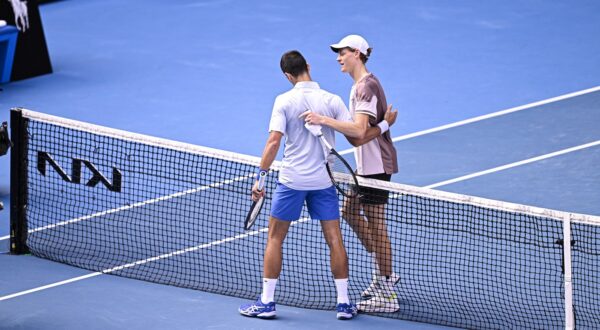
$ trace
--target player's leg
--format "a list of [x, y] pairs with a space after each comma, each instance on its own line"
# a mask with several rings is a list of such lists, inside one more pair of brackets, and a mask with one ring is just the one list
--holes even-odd
[[371, 235], [371, 239], [373, 246], [373, 250], [380, 275], [389, 277], [393, 273], [392, 264], [392, 252], [391, 243], [388, 234], [385, 219], [385, 204], [363, 204], [363, 210], [365, 215], [368, 220], [369, 231]]
[[331, 268], [337, 292], [337, 304], [336, 308], [337, 312], [336, 317], [343, 320], [352, 318], [357, 314], [357, 309], [355, 305], [351, 303], [348, 294], [348, 257], [344, 246], [339, 224], [339, 220], [322, 220], [321, 223], [323, 234], [330, 250], [330, 260]]
[[332, 185], [330, 188], [309, 192], [306, 200], [308, 210], [312, 218], [321, 220], [321, 225], [324, 237], [330, 250], [330, 262], [338, 296], [337, 297], [337, 319], [351, 319], [356, 315], [357, 311], [356, 306], [350, 302], [348, 295], [348, 257], [344, 246], [340, 228], [339, 213], [339, 205], [335, 188]]
[[365, 216], [368, 220], [369, 227], [371, 235], [371, 241], [373, 244], [377, 265], [371, 286], [363, 292], [363, 296], [371, 295], [371, 299], [360, 302], [358, 305], [359, 310], [366, 312], [395, 312], [400, 308], [394, 286], [400, 278], [393, 272], [392, 263], [393, 259], [391, 243], [388, 235], [385, 214], [385, 207], [388, 197], [388, 192], [380, 190], [373, 190], [368, 198], [364, 198], [362, 205]]
[[[369, 220], [363, 206], [373, 202], [373, 198], [377, 196], [378, 190], [367, 187], [361, 187], [361, 194], [360, 198], [356, 198], [349, 207], [351, 215], [355, 217], [359, 216], [362, 224], [367, 229], [361, 229], [363, 233], [367, 233], [367, 237], [362, 240], [368, 252], [372, 263], [372, 280], [368, 287], [362, 291], [361, 296], [364, 298], [370, 298], [378, 292], [379, 288], [378, 280], [381, 274], [377, 257], [376, 249], [377, 241], [373, 238], [377, 238], [371, 233]], [[368, 242], [367, 246], [364, 242]]]
[[282, 249], [284, 241], [290, 226], [291, 222], [299, 218], [305, 198], [306, 192], [298, 191], [289, 188], [279, 183], [273, 195], [273, 198], [267, 243], [265, 249], [263, 275], [263, 290], [256, 302], [240, 306], [239, 311], [241, 315], [262, 318], [274, 318], [276, 314], [274, 295], [275, 290], [282, 266]]
[[322, 220], [321, 225], [324, 237], [330, 250], [330, 259], [331, 269], [334, 279], [348, 279], [348, 257], [344, 246], [339, 224], [340, 226], [339, 220]]
[[269, 223], [269, 228], [267, 242], [264, 255], [264, 259], [263, 276], [268, 279], [277, 279], [280, 275], [282, 264], [282, 251], [283, 243], [290, 227], [291, 221], [283, 221], [271, 216]]
[[350, 226], [359, 239], [362, 244], [368, 253], [372, 253], [374, 249], [372, 248], [371, 235], [369, 231], [369, 227], [367, 222], [365, 218], [361, 212], [361, 207], [359, 199], [355, 197], [356, 198], [345, 198], [342, 209], [342, 217]]

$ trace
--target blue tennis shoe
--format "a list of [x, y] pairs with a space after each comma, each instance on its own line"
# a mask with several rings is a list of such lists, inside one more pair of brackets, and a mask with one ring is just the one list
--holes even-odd
[[259, 296], [256, 302], [248, 304], [241, 305], [238, 310], [240, 314], [250, 317], [256, 317], [266, 319], [271, 319], [276, 317], [276, 306], [275, 302], [272, 302], [265, 304], [261, 301], [261, 297]]
[[337, 310], [337, 319], [341, 320], [345, 320], [352, 319], [358, 312], [358, 310], [355, 304], [351, 303], [348, 304], [344, 303], [340, 303], [342, 304], [337, 304], [336, 308]]

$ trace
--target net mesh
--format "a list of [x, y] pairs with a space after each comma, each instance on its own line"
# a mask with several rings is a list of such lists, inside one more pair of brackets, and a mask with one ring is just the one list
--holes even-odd
[[[255, 300], [261, 290], [263, 252], [267, 236], [267, 217], [278, 171], [270, 171], [266, 182], [267, 196], [263, 210], [251, 231], [243, 231], [243, 223], [251, 203], [249, 192], [254, 181], [258, 162], [255, 158], [126, 133], [76, 122], [45, 117], [25, 111], [27, 138], [27, 201], [28, 248], [34, 255], [95, 271]], [[364, 185], [392, 191], [388, 204], [382, 208], [392, 249], [392, 269], [401, 278], [395, 288], [401, 309], [393, 313], [375, 313], [381, 316], [467, 328], [489, 329], [510, 328], [559, 328], [565, 326], [562, 233], [563, 223], [553, 217], [484, 206], [467, 197], [452, 200], [435, 198], [427, 190], [361, 179]], [[333, 309], [336, 301], [336, 292], [329, 266], [329, 252], [318, 222], [310, 220], [304, 209], [300, 220], [293, 223], [284, 245], [283, 267], [275, 297], [279, 304], [318, 309]], [[592, 328], [600, 324], [599, 254], [600, 228], [590, 223], [573, 223], [573, 300], [578, 328]], [[361, 242], [346, 221], [341, 221], [341, 228], [350, 263], [350, 296], [353, 301], [361, 301], [360, 294], [372, 281], [372, 261]], [[347, 205], [340, 196], [340, 206]]]

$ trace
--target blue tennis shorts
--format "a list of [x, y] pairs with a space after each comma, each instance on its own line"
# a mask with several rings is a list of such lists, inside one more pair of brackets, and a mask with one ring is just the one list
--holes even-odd
[[308, 191], [295, 190], [280, 183], [278, 183], [274, 193], [270, 215], [280, 220], [289, 221], [294, 221], [299, 219], [305, 200], [306, 202], [308, 211], [312, 219], [319, 220], [338, 220], [340, 217], [338, 197], [334, 186], [320, 190], [306, 190]]

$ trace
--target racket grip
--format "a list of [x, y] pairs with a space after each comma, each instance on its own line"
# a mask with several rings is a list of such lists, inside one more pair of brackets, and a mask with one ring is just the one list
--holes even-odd
[[320, 135], [319, 138], [323, 145], [324, 145], [328, 152], [330, 152], [333, 148], [328, 142], [323, 135]]
[[258, 182], [258, 190], [261, 191], [265, 188], [264, 187], [266, 179], [268, 172], [266, 171], [262, 171], [259, 173]]

